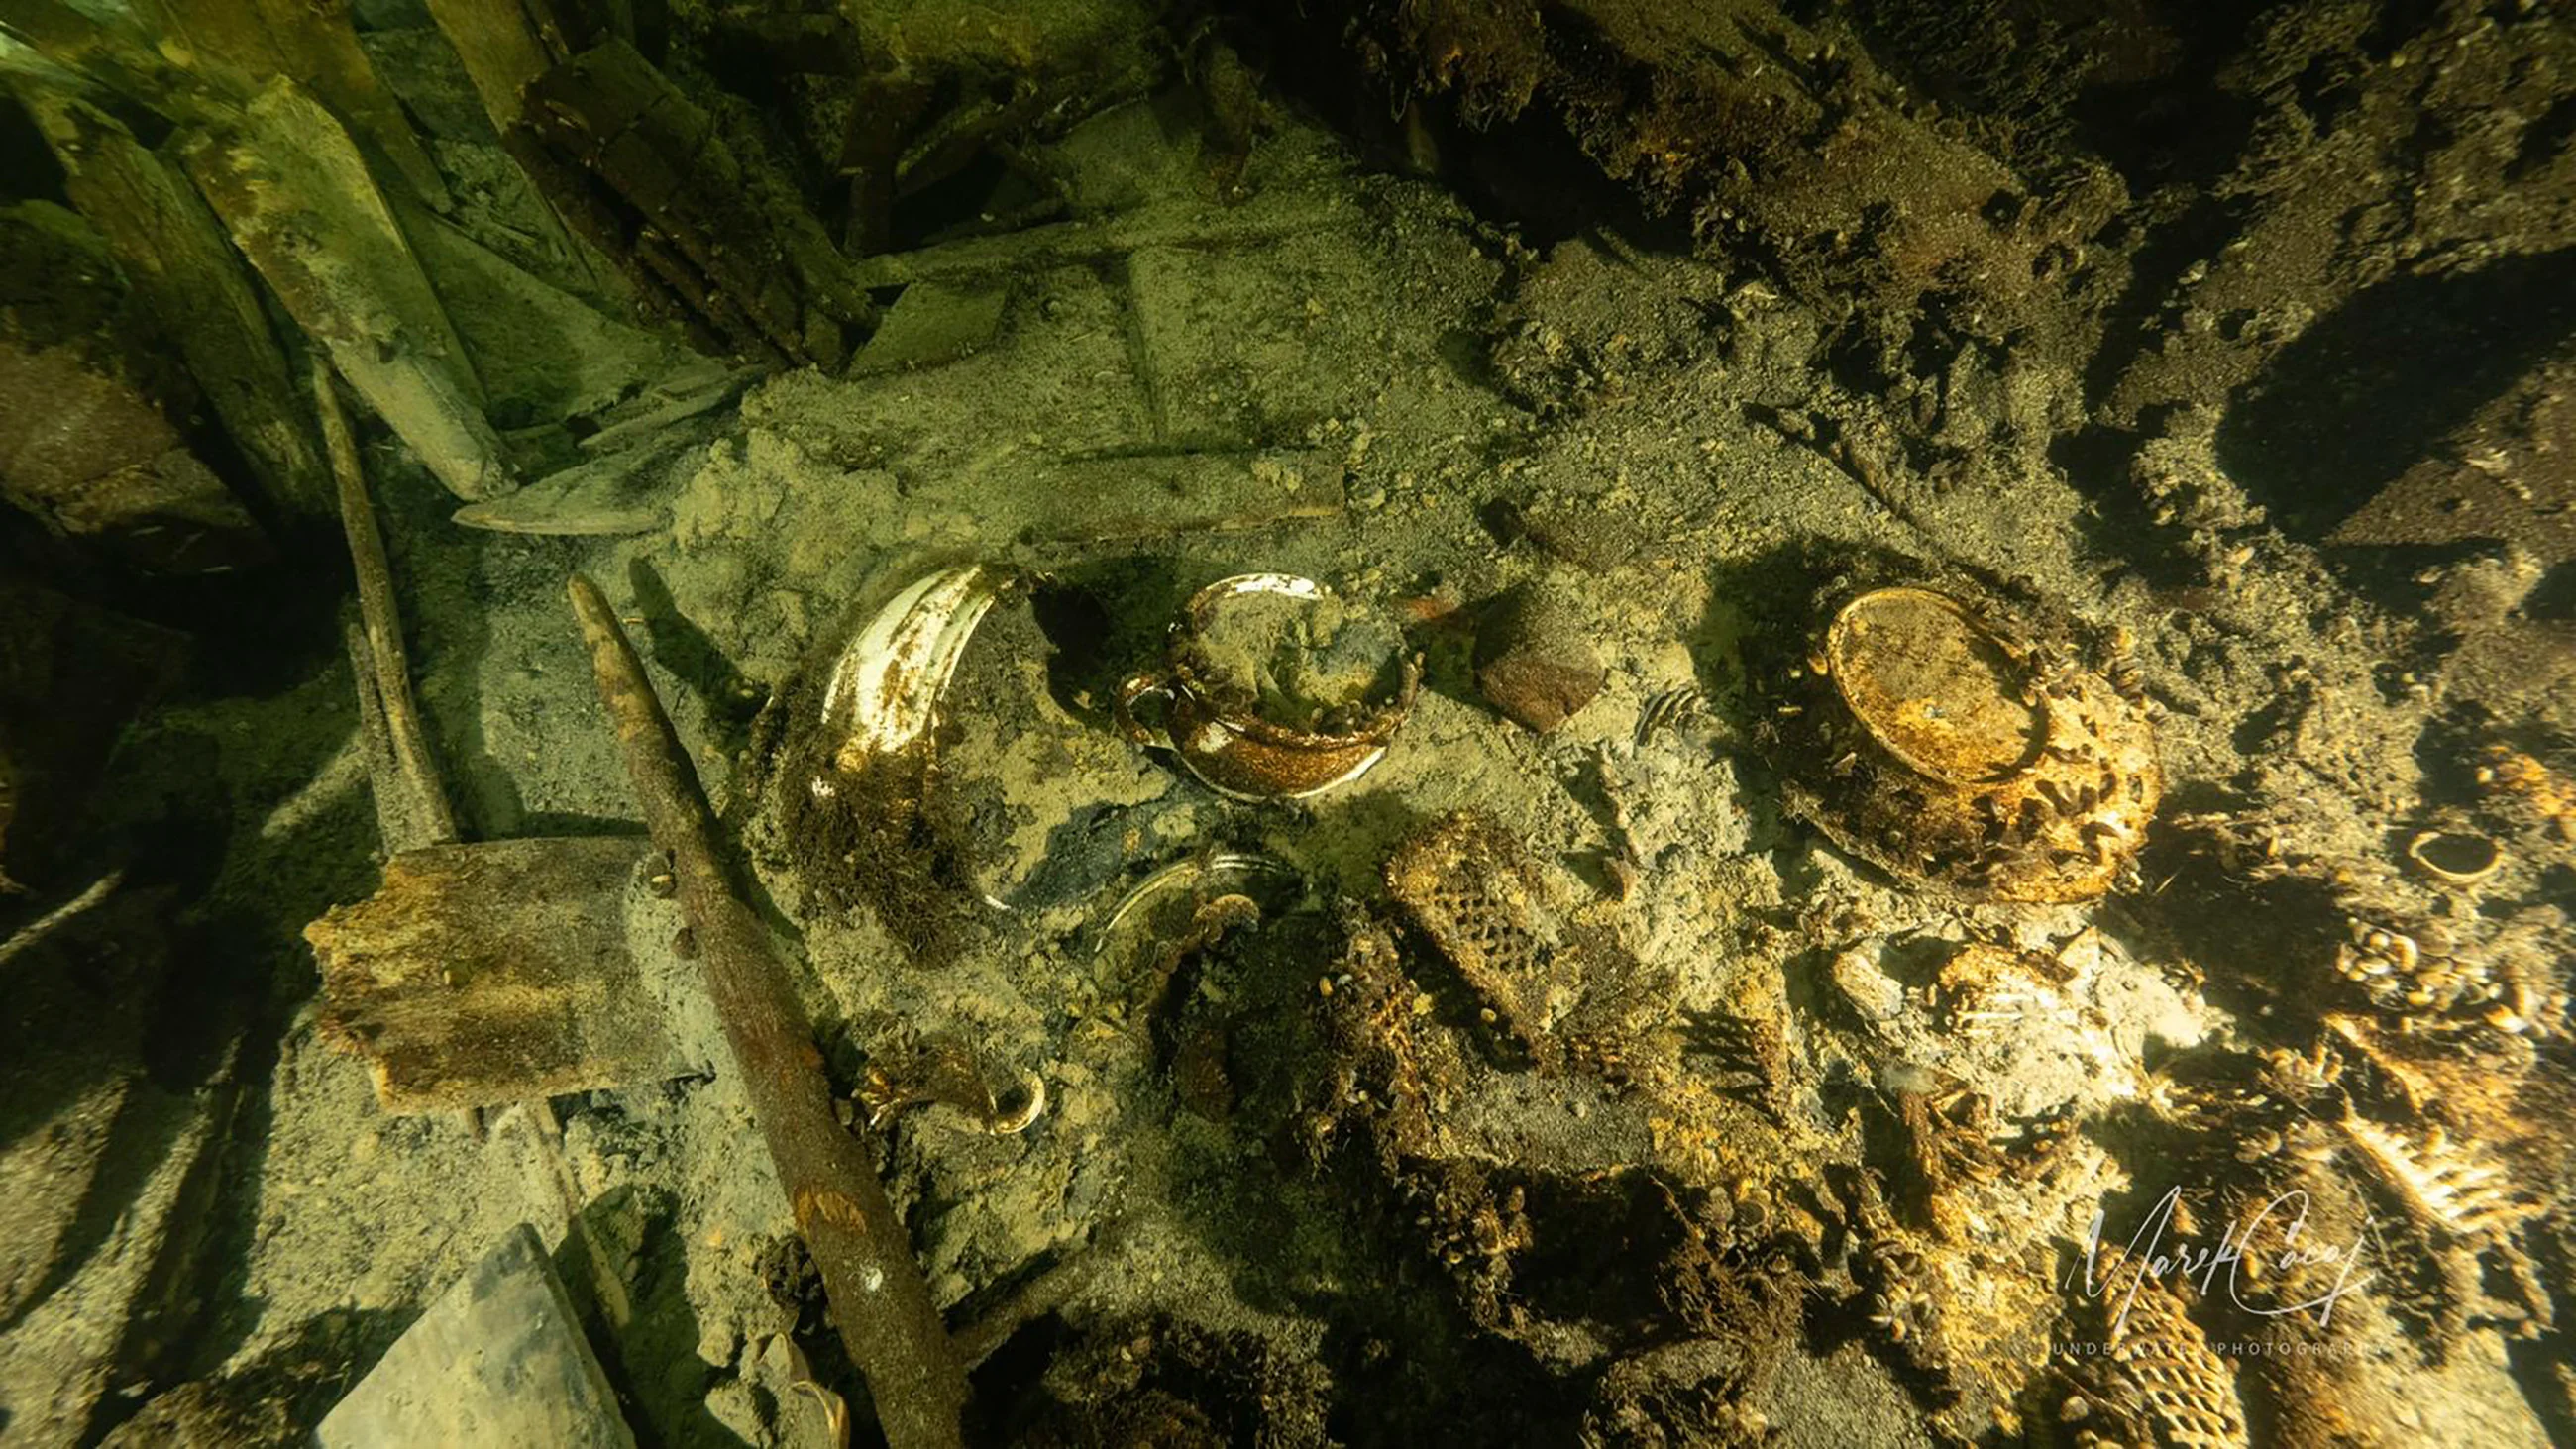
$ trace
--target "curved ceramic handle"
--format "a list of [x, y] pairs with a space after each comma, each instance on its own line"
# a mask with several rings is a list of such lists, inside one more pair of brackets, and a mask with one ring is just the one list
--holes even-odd
[[1134, 714], [1135, 703], [1149, 696], [1161, 695], [1168, 709], [1174, 695], [1173, 686], [1159, 671], [1148, 671], [1131, 676], [1119, 686], [1112, 707], [1114, 719], [1122, 734], [1135, 744], [1147, 746], [1159, 743], [1157, 730], [1140, 722]]

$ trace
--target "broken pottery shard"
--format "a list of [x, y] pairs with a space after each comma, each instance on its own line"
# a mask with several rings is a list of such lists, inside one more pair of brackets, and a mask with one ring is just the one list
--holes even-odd
[[563, 1284], [534, 1228], [522, 1222], [431, 1307], [318, 1426], [315, 1442], [327, 1449], [390, 1449], [394, 1446], [543, 1445], [564, 1449], [630, 1449], [635, 1441], [616, 1406], [615, 1394], [582, 1332]]
[[400, 1114], [447, 1111], [653, 1080], [684, 1071], [663, 1028], [659, 1008], [628, 950], [622, 901], [650, 843], [635, 837], [583, 837], [432, 846], [395, 855], [386, 865], [383, 888], [366, 901], [334, 909], [305, 929], [323, 974], [322, 1030], [337, 1042], [368, 1057], [385, 1110]]
[[353, 142], [332, 116], [292, 82], [271, 83], [223, 132], [193, 136], [183, 149], [187, 168], [230, 232], [298, 324], [328, 348], [339, 372], [452, 492], [469, 500], [495, 496], [516, 486], [483, 412], [481, 387], [463, 345]]

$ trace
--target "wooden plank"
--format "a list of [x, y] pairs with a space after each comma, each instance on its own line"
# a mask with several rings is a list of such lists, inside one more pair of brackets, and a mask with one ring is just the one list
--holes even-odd
[[426, 0], [436, 26], [456, 52], [504, 149], [525, 173], [555, 231], [554, 242], [573, 258], [590, 282], [593, 293], [653, 320], [667, 319], [603, 251], [597, 199], [587, 194], [590, 182], [579, 171], [550, 154], [523, 121], [523, 90], [554, 63], [519, 0]]
[[158, 14], [162, 50], [243, 97], [281, 77], [295, 80], [332, 111], [373, 151], [382, 156], [411, 191], [442, 211], [451, 204], [445, 182], [398, 103], [380, 80], [356, 35], [348, 0], [153, 0], [149, 8]]
[[459, 525], [492, 531], [551, 536], [627, 536], [652, 532], [668, 527], [671, 501], [705, 460], [707, 443], [683, 431], [664, 441], [648, 442], [624, 451], [592, 459], [555, 473], [501, 499], [467, 505], [451, 516]]
[[321, 517], [332, 511], [331, 490], [303, 398], [250, 275], [215, 215], [171, 163], [139, 143], [123, 125], [90, 105], [64, 97], [36, 96], [34, 109], [65, 172], [69, 197], [103, 237], [148, 313], [168, 328], [200, 389], [256, 476], [263, 504], [281, 516]]
[[615, 1394], [582, 1332], [565, 1289], [536, 1231], [523, 1222], [433, 1305], [319, 1425], [315, 1441], [325, 1449], [401, 1449], [405, 1446], [541, 1445], [556, 1449], [630, 1449], [635, 1442], [616, 1405]]
[[434, 846], [397, 854], [387, 864], [382, 888], [366, 901], [334, 909], [305, 929], [323, 972], [322, 1030], [337, 1043], [368, 1058], [382, 1105], [397, 1114], [449, 1111], [653, 1080], [686, 1071], [663, 1027], [660, 1010], [628, 948], [622, 904], [651, 843], [636, 837], [580, 837]]
[[602, 244], [723, 334], [735, 349], [755, 354], [767, 351], [800, 362], [838, 362], [841, 325], [873, 319], [873, 305], [850, 281], [849, 268], [794, 191], [731, 144], [718, 118], [698, 106], [629, 44], [612, 39], [583, 51], [527, 86], [524, 119], [554, 150], [586, 167], [620, 203], [622, 234]]
[[235, 125], [194, 135], [181, 149], [189, 173], [239, 245], [300, 325], [329, 350], [340, 372], [450, 490], [469, 500], [499, 495], [516, 486], [482, 408], [482, 392], [465, 349], [352, 141], [330, 113], [290, 81], [264, 88]]

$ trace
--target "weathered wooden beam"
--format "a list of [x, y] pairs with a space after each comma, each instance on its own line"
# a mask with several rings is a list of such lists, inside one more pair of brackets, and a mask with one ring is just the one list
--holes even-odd
[[192, 382], [163, 348], [153, 320], [123, 286], [112, 254], [93, 229], [59, 207], [37, 203], [0, 213], [0, 502], [25, 509], [55, 533], [140, 569], [173, 575], [216, 572], [271, 558], [270, 543], [237, 498], [201, 459], [179, 426], [199, 401]]
[[101, 235], [148, 314], [168, 330], [198, 387], [253, 472], [262, 503], [279, 516], [320, 517], [332, 511], [332, 492], [303, 395], [251, 277], [215, 215], [172, 163], [142, 144], [115, 118], [73, 97], [37, 94], [32, 106], [65, 173], [68, 196]]
[[494, 496], [516, 487], [495, 433], [481, 411], [482, 394], [468, 355], [349, 135], [326, 109], [290, 81], [266, 87], [234, 123], [193, 136], [181, 148], [189, 173], [242, 249], [298, 323], [327, 349], [342, 375], [452, 492], [468, 500]]
[[873, 306], [851, 280], [849, 267], [801, 200], [739, 157], [714, 116], [696, 105], [628, 43], [613, 39], [590, 47], [525, 87], [524, 119], [551, 148], [595, 176], [629, 217], [607, 249], [721, 331], [739, 351], [774, 353], [792, 360], [836, 362], [844, 349], [841, 327], [872, 318]]
[[337, 115], [370, 149], [382, 156], [413, 193], [443, 211], [450, 203], [445, 181], [358, 40], [347, 0], [145, 0], [164, 54], [183, 54], [190, 68], [245, 98], [275, 78], [292, 78]]
[[[329, 364], [317, 357], [313, 370], [313, 391], [336, 484], [338, 508], [351, 556], [373, 678], [371, 682], [395, 761], [412, 797], [413, 817], [434, 833], [429, 843], [452, 843], [461, 837], [412, 690], [407, 651], [387, 553], [352, 434], [338, 400]], [[398, 849], [415, 842], [388, 841]]]
[[383, 886], [366, 900], [334, 909], [305, 928], [324, 977], [322, 1028], [330, 1038], [367, 1058], [380, 1102], [391, 1113], [448, 1112], [656, 1080], [685, 1070], [627, 945], [623, 903], [651, 846], [635, 837], [601, 836], [438, 845], [403, 851], [387, 861]]

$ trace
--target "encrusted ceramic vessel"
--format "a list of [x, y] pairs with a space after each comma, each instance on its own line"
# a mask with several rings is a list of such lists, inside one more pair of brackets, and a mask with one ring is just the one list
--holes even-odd
[[1793, 808], [1843, 849], [1903, 878], [1943, 886], [1965, 897], [2030, 902], [2078, 902], [2105, 894], [2133, 858], [2162, 793], [2151, 721], [2140, 703], [2007, 617], [2001, 606], [1909, 583], [1841, 588], [1821, 598], [1804, 654], [1766, 683], [1772, 698], [1763, 733]]
[[[1172, 627], [1164, 664], [1124, 682], [1114, 705], [1121, 730], [1138, 745], [1167, 745], [1190, 772], [1221, 794], [1244, 800], [1300, 799], [1349, 783], [1377, 763], [1410, 711], [1419, 685], [1420, 667], [1389, 623], [1382, 639], [1359, 627], [1345, 630], [1365, 647], [1360, 670], [1307, 718], [1282, 718], [1264, 709], [1263, 695], [1237, 651], [1218, 644], [1232, 622], [1256, 607], [1281, 608], [1281, 618], [1255, 630], [1260, 651], [1319, 652], [1302, 634], [1306, 614], [1344, 608], [1329, 589], [1311, 579], [1263, 572], [1224, 578], [1197, 592]], [[1158, 700], [1159, 719], [1141, 712]]]

